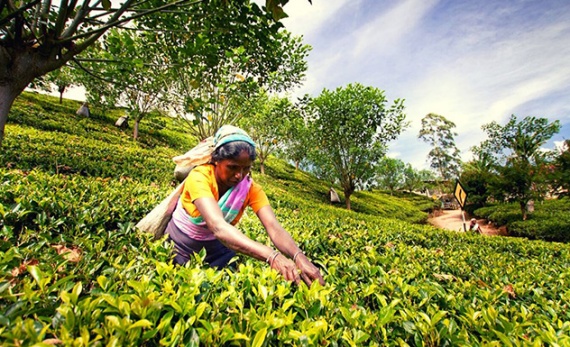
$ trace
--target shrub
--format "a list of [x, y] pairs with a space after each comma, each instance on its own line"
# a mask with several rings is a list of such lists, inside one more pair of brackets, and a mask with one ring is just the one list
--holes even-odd
[[545, 220], [537, 220], [533, 219], [525, 221], [519, 221], [511, 223], [508, 227], [509, 235], [515, 236], [526, 237], [530, 239], [538, 239], [550, 241], [566, 242], [570, 242], [570, 218], [568, 218], [568, 213], [563, 214], [559, 214], [557, 218], [553, 218]]
[[474, 215], [478, 217], [487, 219], [493, 223], [498, 226], [507, 225], [512, 222], [517, 221], [522, 219], [520, 208], [516, 207], [519, 205], [511, 204], [496, 204], [477, 209], [474, 211]]
[[[320, 267], [327, 285], [292, 285], [262, 262], [243, 256], [236, 257], [236, 270], [217, 271], [202, 264], [203, 254], [197, 254], [185, 267], [172, 265], [172, 244], [138, 232], [132, 226], [172, 189], [162, 166], [173, 149], [161, 147], [152, 152], [133, 143], [111, 143], [61, 132], [37, 131], [26, 126], [11, 124], [17, 135], [34, 143], [10, 140], [8, 158], [0, 169], [0, 340], [3, 346], [63, 345], [92, 346], [229, 346], [233, 345], [258, 346], [290, 345], [295, 346], [391, 346], [514, 345], [519, 346], [570, 345], [570, 328], [568, 312], [569, 245], [513, 238], [489, 237], [441, 230], [408, 222], [423, 214], [416, 208], [424, 202], [406, 201], [370, 192], [358, 196], [358, 212], [330, 205], [325, 197], [329, 185], [274, 159], [267, 170], [276, 176], [254, 174], [270, 196], [278, 218], [310, 258]], [[265, 244], [270, 240], [256, 217], [247, 212], [239, 226], [249, 236]], [[81, 172], [56, 173], [48, 163], [51, 157], [90, 171], [85, 177]], [[117, 157], [117, 151], [97, 147], [124, 148], [125, 157]], [[143, 165], [121, 165], [124, 158], [138, 161]], [[73, 157], [74, 151], [84, 151], [80, 159]], [[11, 164], [23, 169], [7, 169]]]
[[475, 214], [479, 217], [488, 219], [498, 225], [502, 225], [506, 226], [510, 236], [517, 236], [550, 241], [570, 242], [570, 216], [567, 211], [570, 211], [570, 198], [560, 198], [562, 199], [546, 200], [535, 204], [535, 211], [528, 214], [527, 220], [523, 222], [518, 204], [499, 204], [475, 210]]

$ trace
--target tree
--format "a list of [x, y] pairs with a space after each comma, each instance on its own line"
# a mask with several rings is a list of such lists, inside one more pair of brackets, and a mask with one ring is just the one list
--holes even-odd
[[324, 89], [318, 97], [312, 99], [306, 98], [306, 114], [310, 131], [313, 138], [312, 142], [314, 147], [311, 152], [311, 164], [316, 172], [324, 178], [333, 179], [339, 182], [343, 189], [347, 208], [350, 209], [350, 197], [357, 187], [365, 186], [375, 174], [374, 166], [384, 156], [388, 142], [396, 138], [406, 126], [403, 100], [397, 98], [389, 108], [383, 91], [373, 87], [368, 87], [355, 83], [331, 91]]
[[[200, 21], [200, 14], [205, 15], [213, 10], [204, 5], [191, 14], [171, 13], [161, 14], [160, 18], [153, 17], [133, 22], [128, 31], [111, 30], [102, 41], [103, 47], [81, 60], [82, 68], [112, 85], [116, 91], [111, 99], [118, 99], [130, 109], [129, 113], [135, 121], [135, 138], [138, 122], [151, 108], [168, 103], [169, 111], [187, 128], [190, 135], [200, 140], [212, 135], [223, 124], [236, 124], [243, 115], [249, 115], [260, 85], [266, 88], [281, 91], [299, 83], [307, 67], [305, 59], [310, 47], [302, 44], [301, 39], [281, 30], [282, 26], [276, 23], [257, 7], [243, 2], [208, 18], [206, 23]], [[232, 19], [237, 16], [250, 18], [239, 26]], [[160, 32], [144, 30], [155, 25], [165, 28]], [[200, 30], [205, 26], [211, 26], [212, 30]]]
[[[139, 134], [139, 123], [154, 110], [165, 104], [164, 94], [170, 81], [167, 77], [168, 65], [163, 63], [165, 58], [160, 47], [152, 43], [152, 33], [143, 31], [129, 30], [124, 31], [113, 29], [105, 37], [102, 43], [102, 47], [91, 55], [89, 60], [82, 62], [83, 69], [91, 71], [95, 75], [104, 80], [112, 89], [108, 90], [106, 97], [126, 107], [130, 119], [134, 120], [133, 133], [133, 139], [137, 141]], [[100, 89], [99, 82], [92, 85], [86, 84], [85, 89], [92, 95], [92, 88]], [[133, 30], [137, 26], [131, 26]]]
[[[168, 94], [172, 99], [172, 104], [181, 121], [185, 124], [190, 134], [200, 140], [212, 135], [223, 124], [237, 124], [242, 117], [248, 117], [252, 110], [259, 91], [274, 92], [284, 91], [300, 83], [304, 76], [307, 66], [306, 58], [311, 46], [302, 44], [301, 38], [292, 36], [287, 32], [276, 32], [264, 40], [260, 40], [261, 44], [249, 48], [240, 46], [228, 50], [227, 45], [221, 45], [215, 57], [220, 56], [224, 59], [215, 58], [215, 65], [197, 65], [192, 61], [177, 64], [185, 67], [172, 70], [175, 75]], [[251, 64], [260, 60], [260, 56], [266, 56], [268, 64]]]
[[289, 116], [297, 111], [289, 99], [276, 96], [269, 96], [265, 93], [261, 93], [261, 96], [256, 99], [256, 107], [253, 108], [253, 114], [244, 118], [240, 124], [248, 133], [256, 143], [256, 149], [260, 165], [260, 171], [262, 175], [265, 174], [265, 167], [264, 163], [270, 154], [283, 147], [289, 126]]
[[496, 176], [496, 172], [493, 168], [492, 160], [488, 155], [482, 154], [481, 155], [475, 154], [475, 158], [464, 165], [460, 176], [460, 180], [468, 196], [467, 206], [465, 208], [468, 212], [472, 212], [476, 209], [484, 206], [491, 195], [492, 197], [492, 189], [494, 185], [494, 181]]
[[[306, 59], [310, 46], [302, 44], [302, 39], [284, 30], [282, 25], [253, 3], [246, 1], [234, 1], [222, 11], [217, 10], [218, 5], [206, 3], [191, 12], [169, 12], [146, 18], [139, 23], [141, 27], [151, 30], [159, 25], [163, 30], [153, 32], [155, 43], [159, 45], [173, 67], [170, 87], [167, 93], [171, 100], [170, 104], [181, 122], [185, 125], [191, 135], [200, 140], [213, 134], [222, 124], [237, 124], [240, 118], [249, 113], [251, 101], [260, 88], [270, 92], [276, 92], [286, 90], [300, 83], [307, 68]], [[265, 3], [269, 7], [286, 3], [286, 0], [270, 0]]]
[[559, 150], [558, 154], [555, 158], [553, 167], [553, 171], [551, 175], [551, 180], [554, 192], [566, 192], [567, 195], [570, 190], [570, 140], [566, 140], [563, 145]]
[[454, 137], [458, 135], [451, 130], [455, 128], [455, 124], [444, 117], [433, 113], [430, 113], [422, 119], [422, 126], [420, 131], [418, 137], [431, 145], [432, 149], [428, 154], [430, 165], [440, 176], [444, 181], [448, 181], [458, 176], [460, 166], [459, 151], [456, 147]]
[[398, 159], [386, 157], [384, 157], [378, 164], [376, 168], [376, 179], [380, 188], [383, 189], [390, 190], [391, 196], [395, 190], [401, 189], [404, 183], [404, 174], [406, 166], [404, 162]]
[[415, 191], [425, 191], [429, 185], [428, 181], [434, 181], [434, 173], [430, 170], [417, 170], [409, 163], [405, 165], [403, 173], [403, 181], [402, 188], [410, 192]]
[[312, 148], [312, 137], [310, 131], [307, 126], [298, 105], [295, 105], [294, 112], [291, 112], [288, 116], [288, 125], [285, 136], [282, 152], [287, 159], [292, 161], [295, 165], [296, 170], [309, 162], [307, 154], [307, 148]]
[[[116, 8], [111, 8], [111, 0], [85, 0], [78, 5], [78, 0], [60, 0], [57, 5], [52, 5], [52, 0], [8, 1], [0, 1], [0, 148], [4, 137], [4, 130], [9, 111], [16, 97], [36, 78], [58, 69], [91, 46], [109, 29], [122, 26], [135, 19], [142, 20], [153, 15], [167, 12], [184, 14], [193, 13], [192, 7], [206, 4], [210, 14], [214, 15], [235, 4], [245, 4], [241, 1], [216, 0], [208, 1], [199, 0], [149, 1], [125, 0]], [[266, 0], [266, 9], [277, 19], [285, 17], [282, 7], [289, 0]], [[247, 28], [249, 16], [234, 16], [232, 23], [242, 23], [241, 28]], [[200, 25], [208, 24], [208, 16], [201, 17]], [[247, 0], [245, 6], [258, 7]], [[159, 31], [160, 26], [151, 26], [151, 30]], [[176, 16], [169, 16], [170, 20], [177, 20]], [[218, 29], [204, 26], [201, 29]], [[237, 34], [237, 39], [243, 37]]]
[[531, 200], [538, 200], [544, 197], [544, 185], [546, 177], [547, 154], [540, 149], [550, 138], [560, 130], [560, 121], [555, 121], [550, 124], [546, 118], [526, 117], [518, 123], [516, 116], [512, 115], [506, 125], [502, 126], [495, 122], [488, 123], [482, 127], [488, 136], [487, 140], [483, 141], [479, 147], [475, 147], [473, 151], [486, 155], [494, 160], [498, 173], [496, 187], [500, 193], [504, 194], [507, 200], [519, 202], [523, 220], [527, 220], [526, 205]]
[[63, 102], [63, 94], [68, 88], [77, 84], [75, 81], [75, 75], [72, 70], [73, 69], [69, 66], [66, 65], [61, 68], [53, 71], [35, 80], [30, 86], [34, 88], [43, 90], [47, 92], [52, 92], [55, 88], [59, 94], [59, 101], [61, 105]]

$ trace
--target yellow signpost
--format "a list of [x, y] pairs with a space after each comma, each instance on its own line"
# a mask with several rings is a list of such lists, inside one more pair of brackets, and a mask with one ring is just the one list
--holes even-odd
[[459, 180], [458, 181], [457, 179], [455, 188], [454, 195], [459, 204], [461, 208], [464, 231], [466, 231], [466, 226], [464, 213], [463, 208], [464, 208], [467, 197], [467, 193], [464, 188], [461, 184]]

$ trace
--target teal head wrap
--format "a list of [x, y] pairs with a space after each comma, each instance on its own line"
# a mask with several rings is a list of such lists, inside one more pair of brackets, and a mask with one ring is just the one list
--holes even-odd
[[255, 148], [255, 143], [247, 133], [243, 130], [237, 127], [230, 125], [224, 125], [218, 129], [214, 136], [213, 140], [214, 144], [214, 148], [216, 149], [225, 144], [236, 141], [243, 141], [249, 144]]

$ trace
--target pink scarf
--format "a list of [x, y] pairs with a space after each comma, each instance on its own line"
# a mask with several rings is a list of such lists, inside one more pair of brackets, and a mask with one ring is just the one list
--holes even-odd
[[[185, 210], [179, 200], [176, 208], [173, 213], [172, 218], [179, 230], [194, 240], [203, 241], [210, 241], [216, 239], [213, 233], [207, 228], [206, 223], [201, 216], [195, 217], [191, 217]], [[226, 222], [231, 223], [239, 213], [243, 206], [252, 183], [251, 177], [247, 176], [235, 186], [231, 188], [219, 199], [218, 204]]]

